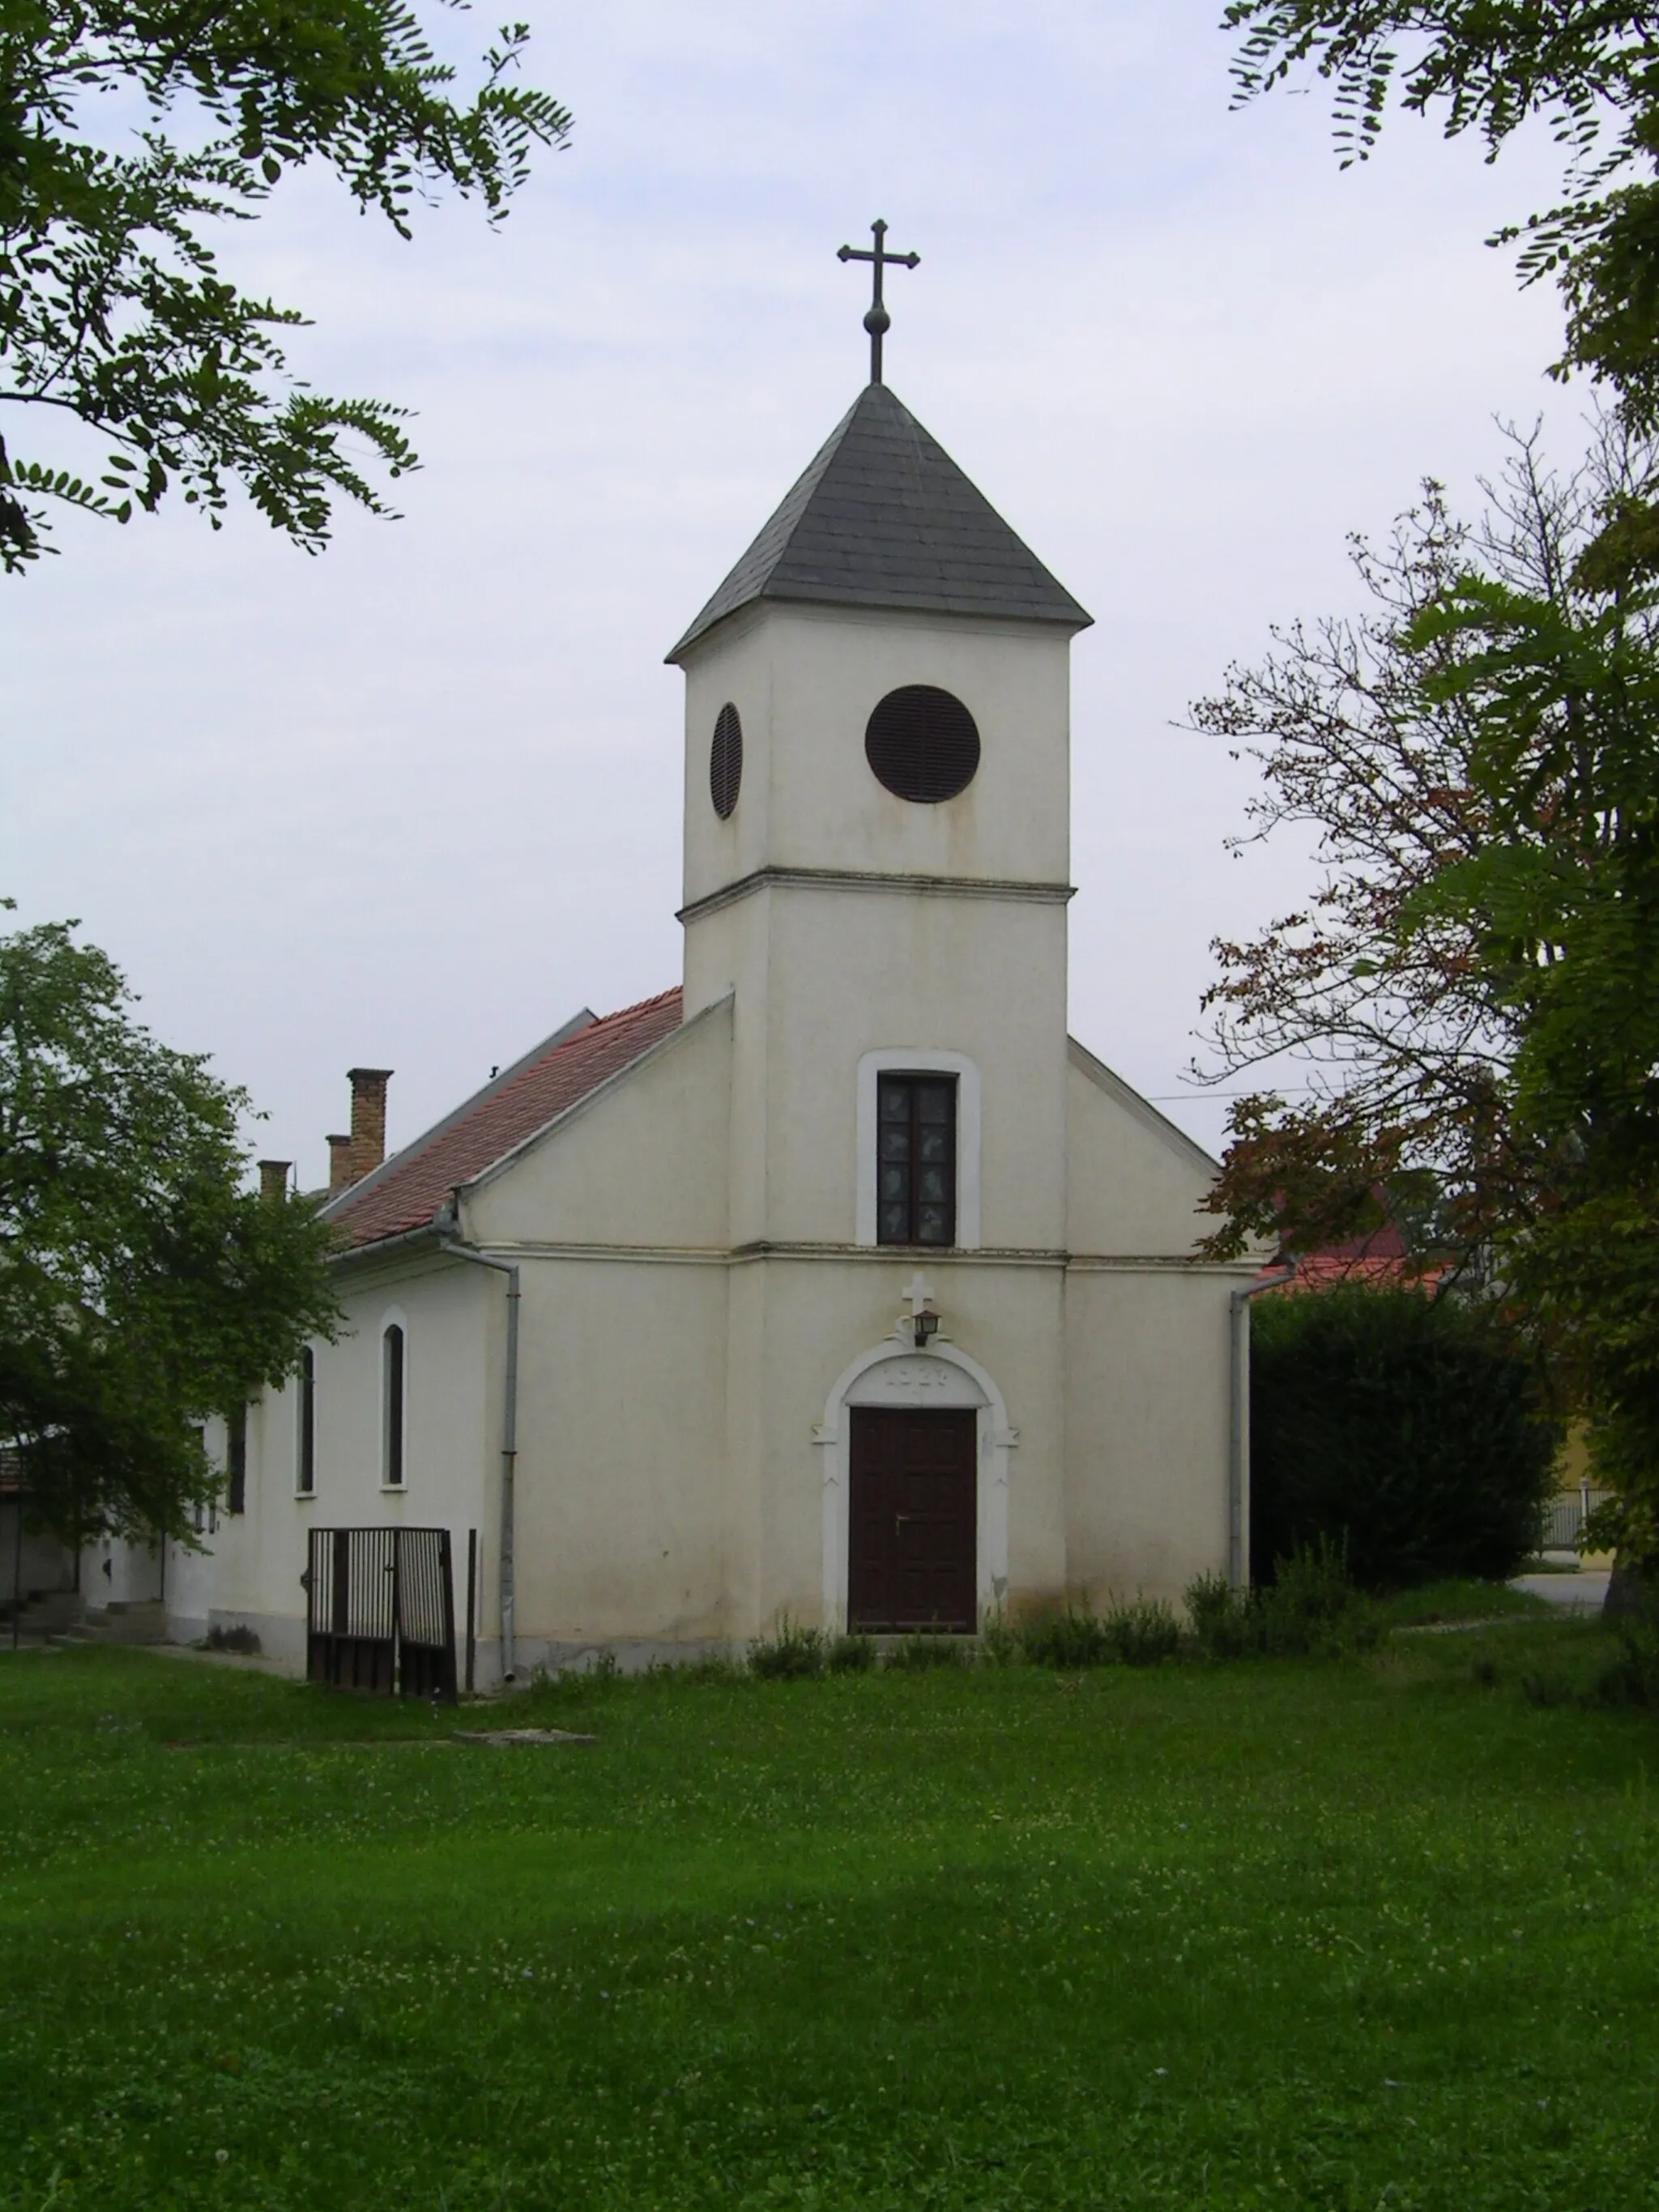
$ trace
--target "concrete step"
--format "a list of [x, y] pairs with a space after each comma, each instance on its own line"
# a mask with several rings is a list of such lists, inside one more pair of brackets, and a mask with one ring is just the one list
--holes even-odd
[[[165, 1603], [155, 1599], [113, 1601], [103, 1607], [90, 1607], [77, 1593], [67, 1592], [33, 1596], [17, 1610], [20, 1633], [55, 1644], [153, 1644], [167, 1641], [168, 1626]], [[9, 1612], [3, 1618], [9, 1631]]]
[[167, 1607], [158, 1600], [112, 1601], [105, 1610], [101, 1621], [94, 1617], [88, 1623], [100, 1631], [100, 1640], [127, 1644], [153, 1644], [167, 1640]]
[[32, 1595], [18, 1611], [18, 1621], [22, 1632], [33, 1634], [48, 1634], [77, 1626], [85, 1616], [87, 1608], [83, 1599], [76, 1592], [59, 1592]]

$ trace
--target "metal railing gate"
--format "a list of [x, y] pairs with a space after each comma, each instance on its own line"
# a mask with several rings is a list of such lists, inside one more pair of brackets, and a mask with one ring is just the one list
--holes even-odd
[[438, 1528], [370, 1527], [312, 1529], [304, 1583], [307, 1593], [307, 1678], [366, 1693], [455, 1699], [458, 1687], [450, 1531]]

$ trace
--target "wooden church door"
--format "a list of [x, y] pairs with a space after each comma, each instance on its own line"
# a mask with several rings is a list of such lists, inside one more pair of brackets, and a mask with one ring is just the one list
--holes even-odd
[[855, 1632], [889, 1632], [930, 1629], [969, 1634], [976, 1632], [977, 1419], [974, 1411], [855, 1407], [852, 1413], [848, 1597], [848, 1626]]

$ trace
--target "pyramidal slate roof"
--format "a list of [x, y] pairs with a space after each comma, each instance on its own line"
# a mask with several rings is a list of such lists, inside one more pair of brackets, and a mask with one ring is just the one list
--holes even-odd
[[744, 555], [666, 658], [672, 664], [724, 618], [761, 599], [874, 606], [1048, 622], [1078, 630], [1093, 619], [1047, 569], [888, 386], [867, 386]]

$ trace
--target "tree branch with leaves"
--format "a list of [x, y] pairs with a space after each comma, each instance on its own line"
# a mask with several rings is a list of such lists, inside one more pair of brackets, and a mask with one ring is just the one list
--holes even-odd
[[[45, 550], [47, 510], [54, 504], [124, 521], [175, 492], [219, 526], [235, 488], [301, 548], [321, 550], [339, 500], [388, 515], [378, 473], [393, 481], [419, 465], [399, 408], [379, 400], [325, 398], [289, 374], [281, 333], [303, 323], [299, 311], [243, 294], [221, 274], [209, 233], [257, 216], [285, 173], [317, 161], [331, 167], [362, 211], [377, 211], [407, 238], [416, 207], [448, 191], [481, 201], [491, 223], [502, 220], [538, 149], [567, 143], [571, 118], [553, 99], [516, 81], [528, 31], [507, 25], [483, 57], [478, 85], [465, 104], [451, 97], [456, 70], [438, 58], [414, 8], [387, 0], [239, 0], [210, 7], [174, 0], [140, 7], [103, 0], [0, 0], [0, 568], [17, 573]], [[139, 102], [149, 121], [125, 148], [98, 143], [87, 129], [91, 101], [110, 93]], [[97, 434], [108, 447], [100, 471], [52, 458], [49, 424], [66, 416]]]
[[1659, 427], [1659, 15], [1626, 0], [1229, 0], [1223, 22], [1242, 34], [1232, 64], [1237, 100], [1243, 104], [1297, 77], [1310, 76], [1331, 86], [1335, 144], [1345, 167], [1370, 159], [1390, 108], [1438, 119], [1447, 137], [1475, 133], [1492, 160], [1529, 121], [1546, 127], [1565, 154], [1561, 199], [1498, 231], [1490, 244], [1518, 243], [1522, 282], [1555, 277], [1568, 310], [1566, 344], [1555, 374], [1581, 368], [1607, 380], [1640, 427]]

